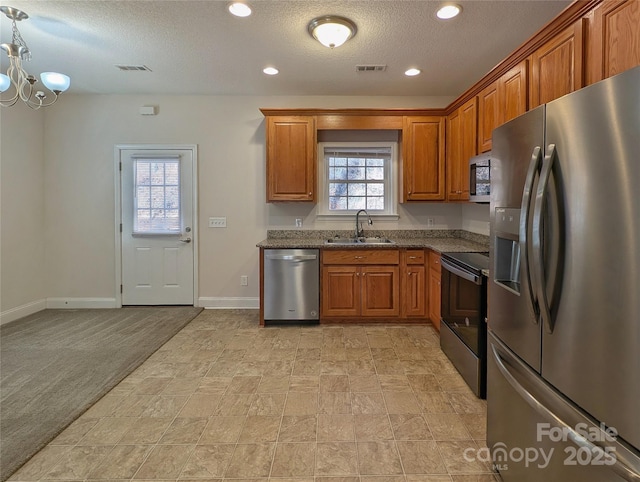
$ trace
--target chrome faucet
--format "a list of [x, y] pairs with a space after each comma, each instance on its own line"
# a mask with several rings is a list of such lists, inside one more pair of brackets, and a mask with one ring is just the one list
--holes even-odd
[[369, 214], [365, 209], [361, 209], [356, 213], [356, 217], [355, 234], [356, 239], [363, 236], [364, 235], [364, 231], [360, 222], [359, 221], [359, 215], [364, 212], [367, 215], [368, 219], [367, 224], [371, 226], [373, 222]]

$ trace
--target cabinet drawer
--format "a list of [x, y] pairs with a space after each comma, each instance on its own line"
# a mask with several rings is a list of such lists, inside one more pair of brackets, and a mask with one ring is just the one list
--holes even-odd
[[404, 254], [405, 263], [408, 265], [425, 265], [425, 254], [424, 250], [418, 249], [408, 249]]
[[323, 265], [339, 264], [344, 265], [364, 265], [368, 264], [385, 265], [399, 265], [399, 251], [394, 249], [388, 250], [352, 249], [347, 250], [324, 250], [323, 255]]
[[431, 269], [440, 273], [441, 271], [440, 257], [441, 257], [439, 253], [434, 251], [430, 251], [429, 254], [429, 263], [430, 269]]

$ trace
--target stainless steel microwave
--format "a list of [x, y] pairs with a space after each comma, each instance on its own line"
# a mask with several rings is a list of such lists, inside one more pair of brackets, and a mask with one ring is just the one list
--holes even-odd
[[470, 201], [480, 203], [490, 203], [490, 179], [491, 157], [491, 153], [489, 152], [471, 158], [469, 162], [470, 184]]

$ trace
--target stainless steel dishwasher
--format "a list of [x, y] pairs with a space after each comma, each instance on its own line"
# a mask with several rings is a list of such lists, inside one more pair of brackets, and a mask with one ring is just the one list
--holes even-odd
[[319, 321], [319, 249], [264, 249], [264, 321]]

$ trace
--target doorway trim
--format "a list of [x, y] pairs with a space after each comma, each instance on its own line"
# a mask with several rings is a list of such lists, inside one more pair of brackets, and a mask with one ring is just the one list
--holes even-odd
[[115, 238], [115, 283], [114, 287], [116, 304], [116, 308], [122, 308], [122, 295], [121, 291], [122, 281], [122, 252], [121, 231], [122, 220], [120, 159], [123, 150], [165, 150], [174, 149], [191, 151], [193, 163], [192, 186], [193, 220], [192, 236], [193, 250], [193, 307], [198, 306], [198, 281], [199, 277], [198, 272], [198, 240], [199, 236], [198, 223], [198, 152], [196, 144], [117, 144], [114, 148], [114, 181], [115, 193], [114, 216], [115, 222], [114, 226]]

